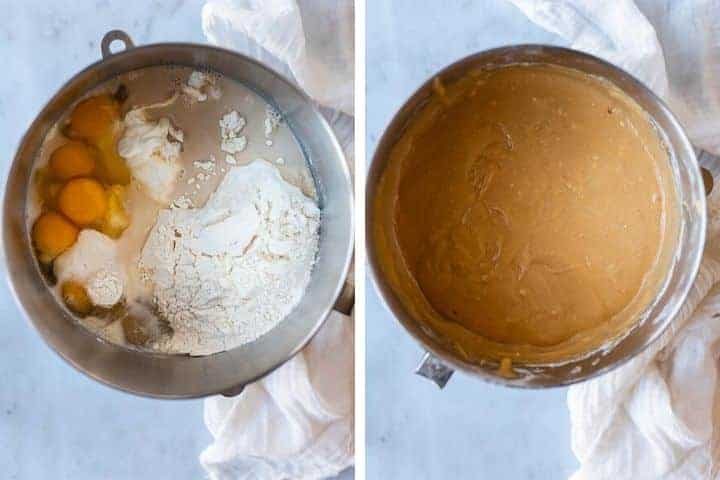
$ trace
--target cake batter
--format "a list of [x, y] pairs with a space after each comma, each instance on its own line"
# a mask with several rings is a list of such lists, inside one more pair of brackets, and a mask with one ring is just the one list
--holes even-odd
[[375, 233], [385, 265], [405, 301], [437, 336], [445, 337], [467, 357], [472, 350], [485, 352], [494, 345], [517, 358], [538, 358], [537, 353], [557, 352], [556, 358], [579, 353], [591, 344], [595, 347], [634, 324], [661, 288], [670, 267], [677, 236], [676, 197], [668, 152], [647, 114], [636, 103], [607, 82], [570, 69], [538, 64], [511, 66], [475, 73], [447, 86], [436, 80], [431, 100], [414, 118], [392, 152], [388, 167], [381, 180], [376, 206], [379, 223]]

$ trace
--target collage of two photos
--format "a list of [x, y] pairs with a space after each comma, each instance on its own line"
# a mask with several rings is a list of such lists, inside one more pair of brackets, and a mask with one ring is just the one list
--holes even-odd
[[8, 66], [0, 85], [3, 174], [0, 390], [0, 479], [398, 480], [437, 479], [703, 480], [720, 478], [717, 383], [720, 357], [720, 253], [718, 239], [720, 144], [720, 3], [715, 0], [448, 0], [310, 0], [5, 1], [0, 47]]

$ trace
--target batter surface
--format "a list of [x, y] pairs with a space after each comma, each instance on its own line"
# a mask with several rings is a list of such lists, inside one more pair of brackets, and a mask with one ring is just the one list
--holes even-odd
[[[579, 344], [563, 351], [578, 350], [580, 343], [599, 344], [633, 324], [659, 291], [671, 265], [677, 232], [675, 189], [667, 151], [644, 110], [608, 82], [572, 70], [546, 65], [516, 65], [490, 71], [476, 72], [447, 87], [436, 81], [436, 93], [415, 117], [392, 152], [389, 165], [382, 178], [376, 203], [380, 223], [375, 240], [389, 248], [382, 250], [407, 303], [427, 302], [430, 308], [420, 308], [427, 323], [435, 332], [467, 345], [467, 337], [481, 337], [486, 346], [495, 343], [518, 346], [514, 352], [565, 346], [578, 338]], [[407, 269], [406, 279], [397, 269]]]

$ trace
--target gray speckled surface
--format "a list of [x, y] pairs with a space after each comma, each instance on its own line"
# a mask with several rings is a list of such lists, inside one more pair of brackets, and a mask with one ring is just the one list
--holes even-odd
[[[98, 384], [75, 371], [50, 350], [21, 316], [10, 295], [2, 272], [0, 286], [0, 475], [2, 479], [32, 480], [50, 478], [61, 480], [112, 479], [205, 479], [197, 457], [211, 439], [203, 423], [202, 401], [161, 401], [133, 397]], [[22, 134], [46, 101], [74, 73], [100, 58], [99, 40], [106, 31], [116, 28], [125, 29], [137, 44], [166, 41], [205, 42], [199, 21], [203, 0], [152, 1], [142, 0], [55, 1], [33, 0], [22, 1], [0, 0], [3, 21], [0, 25], [0, 53], [4, 71], [0, 79], [0, 163], [4, 178], [7, 167]], [[340, 478], [352, 478], [351, 470]]]
[[[576, 462], [570, 450], [569, 425], [564, 389], [537, 391], [514, 390], [487, 384], [457, 372], [443, 391], [427, 380], [412, 374], [422, 356], [422, 351], [392, 318], [381, 304], [373, 287], [369, 283], [367, 293], [367, 472], [370, 479], [480, 479], [491, 478], [514, 479], [555, 479], [567, 477], [575, 468]], [[414, 0], [367, 0], [367, 152], [371, 157], [379, 137], [394, 113], [411, 93], [434, 72], [460, 58], [478, 51], [511, 43], [556, 42], [555, 38], [528, 22], [519, 10], [503, 0], [452, 1]]]

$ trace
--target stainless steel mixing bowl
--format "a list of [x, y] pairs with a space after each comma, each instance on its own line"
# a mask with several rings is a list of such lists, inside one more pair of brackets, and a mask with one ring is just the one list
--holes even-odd
[[[83, 70], [66, 83], [41, 111], [22, 140], [9, 173], [3, 207], [3, 245], [7, 261], [9, 282], [21, 310], [47, 343], [75, 368], [108, 385], [136, 394], [167, 398], [196, 397], [219, 393], [236, 393], [246, 384], [266, 375], [292, 357], [312, 338], [332, 308], [343, 286], [351, 260], [353, 243], [352, 191], [348, 168], [342, 151], [331, 129], [308, 96], [276, 72], [249, 58], [232, 51], [203, 45], [172, 43], [149, 45], [135, 48], [125, 32], [111, 31], [102, 40], [103, 59]], [[304, 150], [315, 180], [322, 214], [318, 258], [308, 287], [300, 303], [282, 323], [256, 341], [229, 351], [205, 357], [157, 354], [136, 351], [103, 341], [74, 321], [52, 295], [42, 278], [31, 249], [25, 214], [31, 169], [38, 150], [48, 130], [72, 104], [97, 85], [121, 73], [156, 65], [179, 65], [216, 71], [251, 88], [276, 106], [295, 134]], [[124, 42], [125, 50], [114, 55], [109, 49], [112, 41]]]
[[405, 328], [429, 353], [422, 362], [417, 373], [429, 377], [442, 387], [456, 368], [490, 381], [516, 387], [546, 387], [572, 384], [606, 372], [620, 365], [641, 352], [663, 333], [684, 302], [698, 271], [705, 242], [706, 218], [706, 205], [703, 181], [694, 150], [681, 126], [665, 104], [648, 88], [629, 74], [603, 60], [580, 52], [562, 48], [537, 45], [520, 45], [504, 47], [479, 53], [454, 63], [437, 74], [447, 84], [474, 69], [485, 69], [519, 63], [547, 63], [572, 68], [609, 80], [640, 104], [655, 121], [669, 148], [681, 207], [681, 231], [676, 254], [677, 261], [668, 281], [667, 286], [647, 313], [647, 317], [611, 349], [588, 352], [585, 356], [560, 364], [515, 365], [518, 375], [515, 379], [499, 374], [497, 362], [489, 359], [470, 364], [454, 352], [449, 350], [411, 315], [387, 279], [373, 239], [374, 218], [373, 203], [379, 181], [387, 164], [390, 152], [414, 114], [422, 107], [432, 93], [432, 78], [423, 84], [399, 110], [387, 128], [377, 148], [368, 174], [366, 197], [367, 222], [366, 227], [368, 260], [377, 289], [389, 309]]

